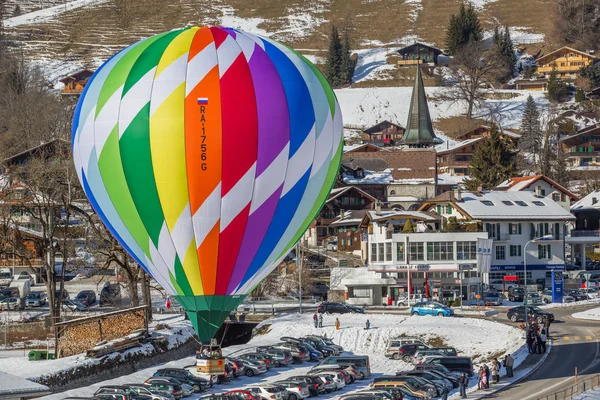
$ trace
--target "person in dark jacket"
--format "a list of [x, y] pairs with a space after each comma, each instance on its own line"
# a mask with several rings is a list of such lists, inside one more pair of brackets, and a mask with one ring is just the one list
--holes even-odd
[[514, 360], [510, 354], [508, 354], [505, 358], [504, 363], [507, 373], [507, 377], [513, 377], [513, 372]]
[[544, 325], [547, 338], [550, 334], [549, 330], [551, 322], [549, 318], [547, 317], [545, 317], [544, 320]]
[[486, 378], [485, 389], [489, 389], [491, 377], [490, 372], [490, 370], [487, 364], [485, 364], [484, 369], [485, 374]]
[[316, 311], [313, 316], [314, 326], [316, 329], [318, 326], [318, 316]]
[[462, 373], [461, 377], [459, 379], [460, 394], [462, 399], [466, 399], [467, 398], [466, 389], [467, 385], [468, 387], [468, 378], [467, 378], [465, 373]]
[[526, 339], [526, 343], [528, 348], [528, 352], [530, 355], [533, 351], [533, 338], [530, 332], [528, 332], [527, 335]]

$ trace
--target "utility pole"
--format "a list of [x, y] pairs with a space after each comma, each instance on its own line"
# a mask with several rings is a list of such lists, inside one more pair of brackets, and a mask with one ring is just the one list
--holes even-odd
[[299, 240], [296, 246], [297, 251], [296, 249], [297, 266], [299, 277], [299, 286], [298, 290], [299, 296], [299, 311], [301, 315], [302, 313], [302, 248]]

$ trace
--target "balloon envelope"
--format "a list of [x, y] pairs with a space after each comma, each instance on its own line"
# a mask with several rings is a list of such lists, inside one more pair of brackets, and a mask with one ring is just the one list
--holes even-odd
[[248, 294], [286, 255], [303, 234], [324, 203], [336, 178], [342, 154], [342, 118], [335, 95], [319, 70], [300, 54], [273, 40], [222, 27], [188, 27], [147, 38], [119, 52], [101, 66], [87, 84], [75, 112], [72, 139], [73, 156], [79, 178], [91, 204], [110, 231], [138, 263], [170, 294], [183, 305], [202, 340], [210, 339], [230, 312], [238, 306]]

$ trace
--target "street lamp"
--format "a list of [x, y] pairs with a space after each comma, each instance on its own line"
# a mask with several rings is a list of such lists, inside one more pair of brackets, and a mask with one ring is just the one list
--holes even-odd
[[527, 260], [526, 262], [527, 254], [527, 246], [531, 243], [535, 243], [541, 241], [548, 241], [554, 239], [552, 235], [546, 235], [541, 237], [532, 239], [528, 241], [525, 245], [523, 250], [524, 266], [524, 270], [525, 292], [524, 302], [525, 312], [525, 325], [526, 335], [529, 331], [529, 321], [527, 309], [528, 292], [527, 279]]

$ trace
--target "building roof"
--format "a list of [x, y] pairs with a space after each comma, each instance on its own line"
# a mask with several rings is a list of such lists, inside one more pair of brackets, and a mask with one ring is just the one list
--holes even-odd
[[585, 134], [596, 133], [593, 131], [600, 130], [600, 123], [596, 123], [596, 124], [586, 126], [586, 127], [580, 129], [575, 133], [569, 136], [561, 138], [560, 142], [568, 141], [569, 140]]
[[407, 53], [413, 51], [413, 47], [414, 48], [418, 46], [425, 47], [434, 51], [434, 53], [435, 53], [439, 55], [440, 54], [444, 52], [440, 49], [423, 43], [417, 42], [400, 49], [396, 51], [397, 53], [402, 54]]
[[331, 222], [329, 226], [335, 227], [336, 226], [358, 226], [364, 217], [368, 210], [349, 210], [344, 212], [343, 219], [341, 215], [340, 215], [335, 219]]
[[595, 56], [584, 51], [577, 50], [567, 46], [564, 46], [545, 55], [541, 57], [540, 57], [536, 60], [539, 65], [544, 59], [545, 59], [557, 53], [565, 50], [574, 52], [583, 55], [587, 56], [594, 59], [598, 59], [599, 58]]
[[423, 211], [408, 211], [386, 210], [381, 210], [378, 216], [376, 210], [367, 210], [365, 217], [366, 218], [372, 221], [378, 222], [385, 221], [392, 219], [411, 219], [427, 221], [439, 221], [441, 217], [434, 213]]
[[381, 172], [387, 170], [389, 167], [387, 163], [381, 158], [351, 158], [347, 157], [343, 159], [342, 164], [344, 167], [349, 168], [353, 170], [360, 168], [373, 172]]
[[454, 186], [462, 184], [463, 184], [464, 180], [468, 178], [468, 176], [451, 175], [447, 173], [442, 173], [444, 174], [438, 174], [437, 177], [437, 185]]
[[61, 147], [66, 150], [70, 149], [70, 142], [64, 139], [58, 138], [57, 139], [53, 139], [47, 142], [31, 148], [2, 160], [2, 164], [17, 164], [27, 160], [29, 157], [34, 156], [40, 155], [45, 156], [51, 156], [55, 154]]
[[499, 185], [495, 190], [514, 191], [520, 191], [525, 190], [531, 187], [536, 181], [542, 180], [546, 182], [550, 185], [571, 198], [571, 200], [577, 200], [580, 198], [561, 185], [549, 178], [544, 175], [537, 175], [533, 176], [517, 177], [510, 178]]
[[0, 398], [29, 398], [38, 397], [51, 394], [51, 393], [48, 387], [32, 381], [16, 376], [8, 374], [4, 372], [0, 372]]
[[427, 201], [421, 206], [420, 210], [426, 210], [437, 204], [452, 203], [457, 210], [466, 217], [475, 220], [529, 220], [542, 221], [546, 220], [563, 221], [576, 219], [571, 214], [554, 201], [545, 197], [537, 197], [534, 192], [526, 191], [509, 192], [503, 191], [485, 191], [477, 193], [461, 192], [462, 200], [458, 201], [453, 192], [447, 192]]
[[380, 122], [375, 125], [364, 130], [363, 132], [367, 134], [371, 134], [380, 132], [388, 127], [385, 125], [390, 125], [395, 126], [398, 130], [402, 130], [405, 128], [404, 127], [386, 120], [385, 120], [381, 122]]
[[600, 190], [595, 190], [579, 200], [570, 207], [572, 212], [580, 211], [586, 209], [600, 209]]
[[361, 195], [370, 199], [375, 202], [377, 199], [368, 193], [355, 186], [344, 186], [346, 187], [336, 188], [332, 189], [328, 198], [325, 203], [328, 203], [333, 200], [345, 193], [349, 191], [354, 190], [358, 191]]
[[372, 172], [365, 169], [363, 178], [357, 178], [350, 174], [342, 173], [342, 180], [345, 184], [352, 185], [367, 185], [372, 184], [386, 185], [393, 181], [394, 179], [390, 170], [388, 170], [381, 172]]
[[426, 96], [422, 79], [420, 66], [417, 65], [415, 78], [408, 117], [406, 130], [402, 138], [399, 142], [402, 144], [418, 146], [433, 146], [436, 142], [437, 137], [434, 132], [431, 120]]
[[389, 150], [371, 143], [366, 143], [364, 144], [348, 145], [343, 147], [343, 151], [344, 153], [353, 152], [367, 152], [369, 148], [376, 151], [373, 151], [374, 152], [389, 151]]
[[79, 71], [78, 71], [67, 76], [59, 80], [59, 82], [66, 83], [73, 80], [78, 80], [78, 75], [84, 75], [84, 79], [91, 77], [94, 73], [94, 71], [89, 69], [84, 69]]
[[469, 139], [449, 145], [446, 149], [441, 150], [437, 151], [437, 154], [440, 155], [447, 154], [462, 148], [473, 144], [485, 138], [481, 137], [476, 137], [478, 138]]

